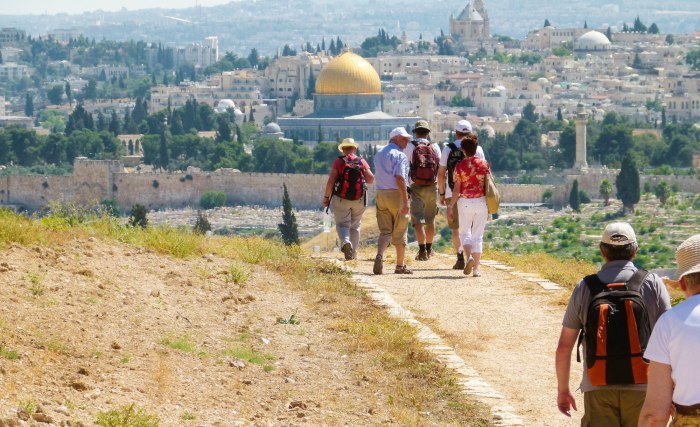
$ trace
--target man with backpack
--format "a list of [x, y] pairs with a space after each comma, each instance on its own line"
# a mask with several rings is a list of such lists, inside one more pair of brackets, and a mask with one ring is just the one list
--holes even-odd
[[[438, 175], [438, 187], [441, 205], [449, 207], [451, 203], [452, 191], [454, 188], [454, 168], [465, 156], [461, 149], [461, 141], [467, 134], [472, 133], [472, 127], [470, 122], [466, 120], [461, 120], [456, 123], [455, 132], [455, 141], [447, 144], [442, 151], [439, 164]], [[457, 254], [457, 260], [452, 269], [463, 270], [465, 266], [462, 245], [459, 236], [459, 216], [455, 206], [452, 216], [448, 216], [448, 225], [452, 233], [452, 240], [453, 246]], [[485, 160], [484, 152], [480, 144], [475, 155], [481, 159]]]
[[441, 155], [439, 146], [428, 139], [430, 132], [428, 121], [420, 120], [415, 123], [413, 131], [415, 137], [404, 150], [410, 164], [410, 192], [411, 196], [410, 205], [411, 218], [419, 248], [419, 252], [415, 259], [419, 261], [427, 261], [432, 255], [432, 244], [435, 233], [434, 223], [437, 212], [437, 175], [439, 160]]
[[636, 268], [632, 262], [638, 249], [635, 233], [630, 224], [623, 222], [609, 224], [604, 231], [599, 248], [605, 263], [598, 273], [587, 276], [574, 288], [565, 313], [560, 337], [556, 353], [556, 370], [558, 385], [557, 403], [559, 411], [571, 417], [571, 409], [577, 410], [576, 403], [569, 387], [571, 354], [577, 343], [583, 344], [582, 358], [584, 371], [580, 388], [584, 395], [584, 414], [580, 426], [636, 427], [646, 393], [648, 364], [642, 357], [652, 330], [661, 314], [670, 308], [669, 294], [659, 276]]
[[332, 204], [337, 233], [341, 243], [341, 248], [346, 260], [356, 259], [359, 244], [361, 219], [366, 207], [366, 185], [374, 183], [374, 177], [367, 162], [356, 154], [358, 145], [353, 138], [346, 138], [339, 144], [338, 149], [344, 154], [336, 158], [331, 168], [324, 195], [323, 206], [327, 208]]

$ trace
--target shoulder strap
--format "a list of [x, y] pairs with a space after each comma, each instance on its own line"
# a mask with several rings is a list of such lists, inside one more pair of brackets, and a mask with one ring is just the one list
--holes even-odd
[[453, 151], [459, 150], [458, 149], [454, 143], [452, 142], [451, 142], [447, 144], [450, 148]]
[[626, 284], [627, 289], [639, 292], [641, 286], [644, 282], [649, 273], [645, 270], [641, 268], [637, 270]]
[[607, 284], [601, 281], [597, 274], [594, 274], [584, 277], [584, 282], [589, 289], [591, 298], [592, 298], [596, 295], [601, 292], [606, 288]]

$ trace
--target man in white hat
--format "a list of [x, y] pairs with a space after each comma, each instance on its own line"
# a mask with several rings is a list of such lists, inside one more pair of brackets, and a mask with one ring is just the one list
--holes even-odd
[[599, 247], [605, 262], [600, 271], [581, 280], [572, 292], [565, 314], [555, 358], [556, 372], [558, 383], [557, 405], [560, 412], [571, 417], [571, 409], [577, 410], [576, 402], [569, 385], [571, 355], [581, 331], [583, 371], [580, 388], [584, 395], [584, 413], [581, 426], [611, 426], [636, 427], [644, 400], [647, 387], [646, 362], [641, 358], [649, 336], [660, 315], [670, 308], [670, 298], [665, 286], [658, 275], [638, 269], [632, 262], [638, 249], [635, 233], [630, 223], [619, 222], [606, 225]]
[[353, 138], [344, 138], [338, 147], [339, 151], [344, 154], [335, 159], [331, 167], [324, 194], [323, 206], [327, 208], [332, 204], [337, 233], [341, 244], [341, 248], [346, 260], [356, 259], [359, 245], [361, 219], [366, 207], [366, 184], [374, 183], [374, 177], [367, 162], [356, 154], [358, 145]]
[[[470, 122], [466, 120], [461, 120], [456, 123], [455, 130], [455, 141], [447, 144], [443, 149], [440, 159], [438, 171], [438, 186], [440, 202], [442, 206], [450, 206], [454, 184], [453, 174], [456, 164], [465, 158], [461, 148], [461, 140], [468, 134], [473, 132], [472, 127]], [[456, 206], [452, 215], [448, 217], [448, 225], [452, 232], [452, 240], [453, 246], [457, 254], [457, 260], [452, 269], [463, 270], [465, 266], [462, 244], [459, 237], [459, 217]], [[484, 151], [479, 144], [475, 156], [485, 160]]]
[[395, 274], [413, 274], [412, 270], [408, 269], [405, 264], [405, 250], [407, 242], [407, 233], [409, 218], [409, 200], [407, 186], [409, 179], [409, 163], [404, 151], [412, 137], [403, 127], [397, 127], [390, 132], [390, 142], [374, 155], [376, 197], [376, 216], [380, 234], [378, 240], [378, 246], [373, 268], [373, 274], [383, 274], [383, 255], [390, 242], [396, 247], [396, 263]]
[[639, 420], [639, 427], [667, 426], [669, 417], [673, 415], [673, 426], [700, 426], [700, 234], [696, 234], [682, 243], [676, 251], [679, 278], [677, 282], [687, 298], [660, 317], [653, 331], [644, 356], [651, 361], [649, 369], [649, 386], [645, 402]]

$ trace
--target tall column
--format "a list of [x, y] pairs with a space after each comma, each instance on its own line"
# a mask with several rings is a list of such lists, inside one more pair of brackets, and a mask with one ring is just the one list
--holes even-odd
[[587, 115], [582, 104], [578, 104], [577, 111], [574, 121], [576, 126], [576, 153], [574, 167], [576, 169], [585, 169], [588, 167], [586, 158], [587, 154], [586, 141], [586, 130], [588, 113]]

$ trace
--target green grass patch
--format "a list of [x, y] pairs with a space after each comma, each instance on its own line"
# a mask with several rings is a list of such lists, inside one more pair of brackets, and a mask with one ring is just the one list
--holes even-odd
[[135, 404], [131, 404], [120, 408], [98, 413], [96, 423], [102, 427], [157, 427], [161, 424], [158, 417], [147, 413], [144, 409], [135, 406]]
[[8, 360], [17, 360], [20, 358], [18, 352], [13, 350], [8, 349], [2, 346], [0, 346], [0, 357], [1, 357]]
[[161, 340], [161, 344], [166, 346], [172, 349], [182, 351], [188, 353], [193, 353], [197, 351], [197, 346], [191, 341], [190, 337], [185, 337], [177, 338], [171, 337], [167, 337]]
[[275, 357], [269, 354], [262, 353], [258, 352], [250, 347], [241, 346], [237, 346], [232, 348], [225, 351], [224, 354], [231, 357], [234, 357], [241, 360], [256, 364], [263, 364], [270, 361], [274, 361]]

